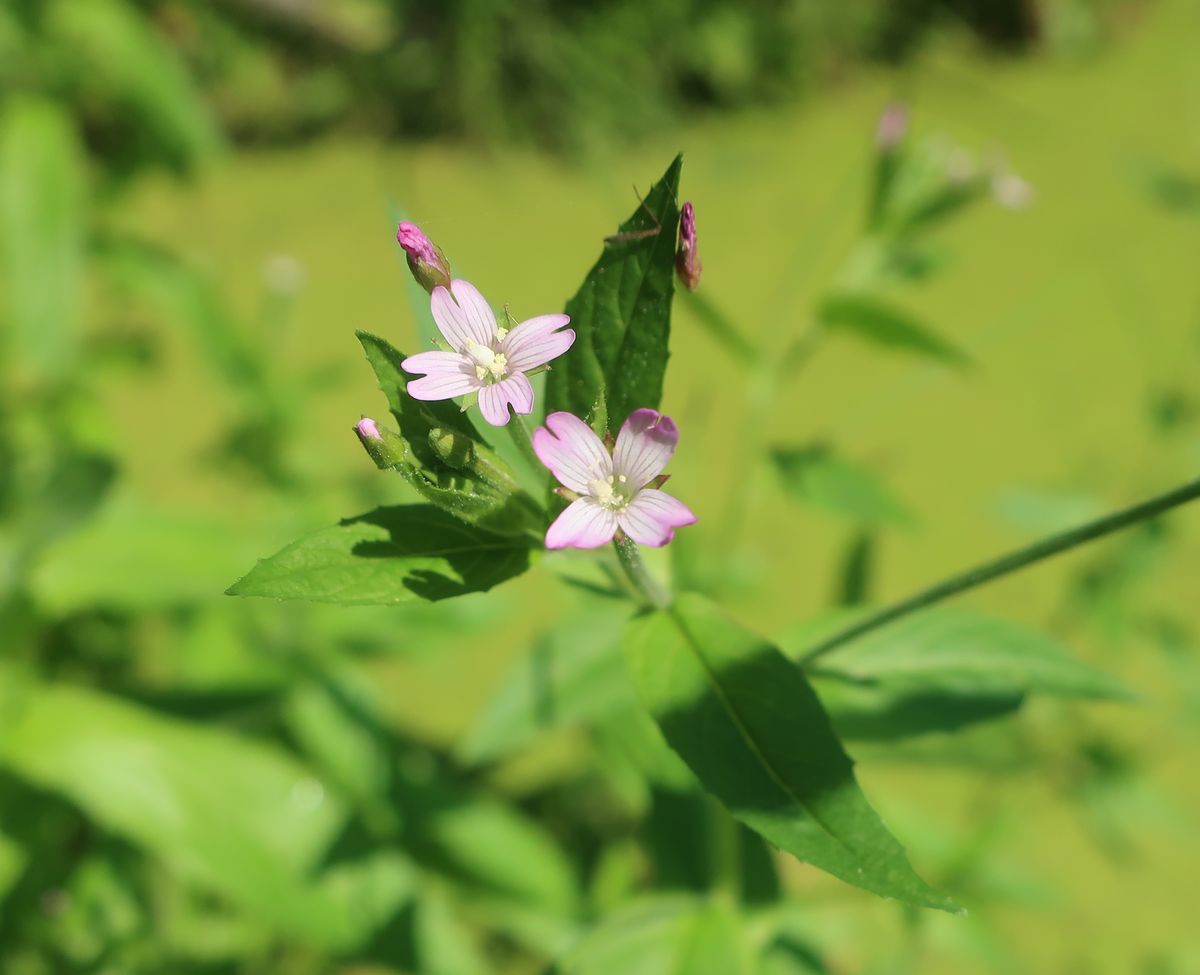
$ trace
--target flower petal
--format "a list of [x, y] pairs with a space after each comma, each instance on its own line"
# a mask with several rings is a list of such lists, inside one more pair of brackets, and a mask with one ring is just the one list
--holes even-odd
[[507, 357], [509, 369], [526, 371], [543, 365], [566, 352], [575, 340], [576, 334], [573, 330], [564, 328], [570, 321], [570, 317], [562, 313], [534, 317], [518, 324], [504, 339], [502, 350]]
[[481, 384], [474, 370], [474, 363], [457, 353], [433, 351], [414, 355], [403, 360], [401, 366], [405, 371], [416, 374], [425, 374], [424, 378], [409, 381], [406, 388], [411, 397], [422, 400], [438, 400], [466, 394], [479, 388]]
[[431, 294], [431, 312], [440, 332], [455, 350], [464, 351], [468, 339], [482, 345], [490, 346], [495, 342], [496, 326], [494, 315], [481, 294], [469, 282], [454, 279], [449, 290], [440, 286], [435, 288]]
[[570, 504], [551, 525], [546, 534], [545, 545], [550, 549], [572, 548], [591, 549], [604, 545], [613, 538], [617, 528], [617, 516], [612, 510], [601, 505], [590, 498], [580, 498]]
[[625, 476], [629, 488], [636, 489], [642, 487], [661, 472], [671, 458], [679, 438], [679, 433], [673, 419], [652, 409], [639, 409], [630, 414], [618, 434], [613, 455], [613, 467], [618, 476]]
[[605, 480], [612, 474], [612, 460], [600, 439], [588, 425], [571, 413], [556, 412], [546, 416], [545, 425], [535, 430], [532, 436], [532, 445], [537, 456], [561, 484], [571, 490], [583, 494], [590, 494], [589, 482], [596, 479]]
[[684, 504], [669, 494], [657, 489], [644, 489], [639, 492], [618, 516], [619, 526], [635, 541], [646, 546], [659, 547], [673, 540], [675, 528], [695, 523], [698, 517]]
[[527, 377], [522, 373], [516, 373], [498, 383], [481, 387], [479, 395], [479, 405], [484, 418], [493, 425], [498, 426], [506, 425], [509, 421], [508, 405], [511, 404], [517, 414], [528, 414], [532, 411], [534, 399], [533, 389]]

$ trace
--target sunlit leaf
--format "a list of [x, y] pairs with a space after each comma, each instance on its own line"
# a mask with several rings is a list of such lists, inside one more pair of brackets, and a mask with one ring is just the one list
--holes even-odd
[[822, 302], [818, 310], [819, 319], [828, 329], [850, 335], [879, 346], [919, 355], [956, 366], [966, 365], [969, 360], [960, 350], [904, 311], [900, 310], [869, 294], [844, 292], [830, 295]]
[[659, 975], [666, 972], [681, 975], [744, 975], [750, 971], [749, 948], [740, 917], [728, 906], [682, 896], [656, 895], [622, 909], [606, 918], [552, 969], [554, 975]]
[[254, 554], [253, 544], [234, 524], [211, 516], [154, 508], [125, 499], [120, 499], [100, 512], [83, 530], [61, 539], [47, 549], [32, 573], [32, 588], [40, 603], [55, 612], [68, 612], [93, 605], [143, 610], [209, 601]]
[[906, 506], [901, 503], [872, 471], [839, 455], [831, 448], [822, 444], [793, 448], [778, 447], [772, 451], [771, 456], [783, 484], [789, 495], [800, 501], [870, 524], [884, 522], [907, 524], [912, 522], [913, 518]]
[[351, 605], [389, 604], [421, 599], [433, 601], [489, 589], [527, 570], [530, 562], [530, 549], [513, 537], [496, 535], [469, 525], [428, 504], [381, 508], [303, 537], [265, 560], [227, 590], [232, 595], [295, 599]]
[[70, 364], [80, 310], [84, 231], [88, 220], [83, 154], [72, 119], [55, 103], [28, 98], [9, 99], [0, 118], [0, 274], [5, 302], [0, 311], [0, 355], [8, 349], [21, 371], [39, 379], [57, 377]]
[[[1130, 694], [1117, 679], [1073, 657], [1055, 638], [1012, 622], [987, 617], [959, 608], [934, 608], [907, 617], [865, 635], [819, 659], [813, 673], [906, 694], [948, 694], [969, 698], [994, 699], [1036, 693], [1072, 698], [1129, 699]], [[785, 636], [780, 644], [789, 656], [799, 656], [806, 646], [815, 643], [813, 627], [801, 627]]]
[[926, 885], [911, 868], [900, 845], [888, 831], [859, 789], [851, 765], [817, 696], [800, 670], [773, 645], [729, 620], [716, 606], [699, 596], [685, 594], [669, 610], [650, 613], [632, 621], [627, 634], [626, 651], [639, 693], [671, 744], [705, 786], [739, 818], [773, 844], [851, 884], [919, 906], [956, 910], [955, 904]]
[[152, 852], [164, 862], [280, 929], [313, 941], [336, 945], [350, 939], [355, 923], [337, 900], [314, 885], [312, 873], [345, 815], [312, 774], [275, 749], [221, 731], [191, 726], [87, 689], [50, 684], [28, 694], [16, 720], [6, 728], [0, 748], [0, 762], [11, 773], [66, 796], [107, 829]]
[[555, 361], [546, 384], [547, 411], [565, 410], [587, 419], [598, 402], [606, 401], [608, 429], [615, 434], [633, 409], [659, 406], [668, 354], [671, 302], [674, 289], [674, 258], [679, 215], [677, 198], [682, 159], [678, 156], [615, 236], [606, 241], [603, 252], [566, 308], [578, 337], [569, 352]]

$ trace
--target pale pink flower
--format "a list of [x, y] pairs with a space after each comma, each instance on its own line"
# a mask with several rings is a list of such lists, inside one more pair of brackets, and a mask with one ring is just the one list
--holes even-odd
[[453, 280], [449, 290], [438, 286], [431, 293], [431, 312], [439, 330], [453, 351], [429, 351], [406, 358], [401, 365], [408, 372], [424, 376], [407, 383], [408, 394], [418, 400], [441, 400], [477, 392], [481, 414], [490, 423], [499, 427], [509, 422], [509, 405], [517, 414], [529, 414], [533, 408], [534, 393], [526, 373], [544, 365], [568, 350], [575, 339], [575, 331], [565, 327], [571, 319], [565, 314], [542, 315], [523, 321], [510, 330], [499, 326], [489, 304], [472, 284], [462, 280]]
[[619, 528], [639, 544], [658, 547], [672, 541], [676, 528], [697, 522], [697, 517], [681, 501], [649, 484], [655, 482], [673, 454], [680, 435], [672, 419], [650, 408], [633, 411], [621, 428], [612, 452], [584, 421], [567, 412], [553, 412], [533, 434], [531, 442], [538, 457], [568, 491], [578, 496], [547, 529], [546, 548], [596, 548], [611, 540]]

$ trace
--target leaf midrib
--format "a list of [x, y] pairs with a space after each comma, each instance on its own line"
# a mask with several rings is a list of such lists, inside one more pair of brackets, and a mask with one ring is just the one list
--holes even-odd
[[711, 687], [725, 708], [747, 746], [776, 786], [818, 824], [825, 833], [858, 862], [862, 862], [861, 856], [833, 831], [820, 815], [813, 811], [810, 805], [794, 792], [792, 788], [777, 775], [764, 753], [759, 747], [745, 722], [729, 697], [722, 688], [715, 672], [709, 665], [697, 641], [673, 605], [667, 612], [684, 638], [686, 643], [704, 672]]

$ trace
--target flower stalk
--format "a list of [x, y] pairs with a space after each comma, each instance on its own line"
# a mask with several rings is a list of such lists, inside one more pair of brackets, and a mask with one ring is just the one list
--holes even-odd
[[618, 560], [627, 578], [635, 589], [648, 605], [655, 609], [667, 609], [673, 600], [670, 591], [650, 573], [643, 560], [637, 544], [629, 536], [623, 535], [613, 541]]

